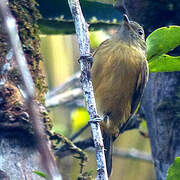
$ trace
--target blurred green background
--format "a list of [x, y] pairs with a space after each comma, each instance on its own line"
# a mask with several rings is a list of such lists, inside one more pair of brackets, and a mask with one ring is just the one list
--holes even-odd
[[[56, 87], [64, 82], [76, 72], [79, 71], [79, 65], [78, 63], [79, 53], [76, 35], [41, 35], [41, 48], [42, 54], [44, 58], [44, 70], [46, 74], [49, 87], [50, 90]], [[115, 180], [121, 179], [122, 180], [154, 180], [153, 164], [143, 161], [124, 158], [113, 156], [113, 171], [112, 175], [110, 179]], [[88, 121], [87, 113], [83, 111], [83, 113], [77, 113], [77, 107], [69, 107], [60, 105], [62, 106], [48, 109], [50, 110], [50, 115], [53, 121], [54, 125], [53, 129], [57, 132], [61, 133], [68, 137], [70, 137], [75, 131], [83, 125], [82, 121]], [[150, 154], [151, 150], [150, 149], [149, 139], [141, 136], [138, 130], [132, 130], [127, 132], [126, 132], [119, 137], [114, 144], [114, 147], [124, 150], [134, 148], [141, 151], [146, 152]], [[70, 156], [60, 159], [59, 162], [61, 168], [60, 170], [65, 180], [74, 180], [78, 178], [80, 166], [79, 165], [80, 161]], [[108, 34], [99, 31], [92, 34], [90, 34], [92, 45], [94, 47], [102, 41], [108, 38]], [[95, 153], [88, 152], [88, 162], [85, 170], [93, 172], [93, 178], [96, 174], [96, 166]], [[90, 136], [90, 130], [88, 129], [77, 139], [80, 140], [84, 139]], [[73, 119], [74, 117], [79, 124], [72, 123]], [[108, 33], [114, 33], [110, 29]], [[78, 119], [81, 119], [79, 123]]]

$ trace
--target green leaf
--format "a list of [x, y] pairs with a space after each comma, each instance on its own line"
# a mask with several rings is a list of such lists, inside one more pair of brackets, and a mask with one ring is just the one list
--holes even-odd
[[49, 178], [48, 177], [48, 175], [42, 172], [38, 171], [33, 171], [33, 173], [38, 175], [44, 178], [45, 179]]
[[160, 56], [157, 56], [153, 58], [149, 61], [149, 68], [150, 72], [169, 72], [180, 71], [180, 56], [174, 57], [164, 54]]
[[180, 45], [180, 26], [171, 26], [167, 27], [163, 27], [158, 29], [154, 31], [148, 36], [146, 40], [147, 50], [147, 59], [150, 60], [155, 57], [158, 56], [159, 56], [172, 50], [178, 46]]
[[177, 157], [174, 162], [169, 168], [167, 172], [167, 179], [165, 180], [180, 180], [180, 157]]

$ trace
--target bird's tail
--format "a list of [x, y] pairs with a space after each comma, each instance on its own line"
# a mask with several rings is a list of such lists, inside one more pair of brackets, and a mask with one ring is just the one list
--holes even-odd
[[111, 134], [106, 134], [108, 133], [103, 132], [103, 139], [105, 151], [105, 155], [106, 163], [108, 178], [111, 174], [112, 170], [112, 144], [113, 138]]

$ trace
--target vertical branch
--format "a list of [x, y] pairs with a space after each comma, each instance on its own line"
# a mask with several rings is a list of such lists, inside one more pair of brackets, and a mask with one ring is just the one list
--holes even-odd
[[51, 152], [50, 149], [48, 142], [44, 133], [44, 127], [42, 122], [41, 124], [40, 114], [39, 116], [38, 110], [37, 103], [35, 103], [35, 90], [33, 81], [30, 73], [28, 67], [22, 48], [22, 47], [18, 33], [16, 22], [14, 17], [12, 16], [10, 11], [7, 5], [8, 5], [7, 1], [5, 0], [0, 0], [0, 13], [2, 17], [5, 28], [8, 34], [8, 37], [13, 50], [13, 53], [17, 62], [23, 81], [25, 88], [26, 97], [25, 102], [28, 108], [28, 112], [32, 121], [32, 125], [33, 125], [39, 151], [42, 159], [42, 163], [50, 177], [50, 179], [55, 180], [55, 179], [62, 180], [61, 176], [58, 171], [55, 161]]
[[94, 144], [96, 152], [97, 168], [97, 179], [108, 179], [107, 176], [106, 166], [104, 152], [104, 148], [103, 143], [102, 136], [99, 123], [97, 123], [97, 116], [98, 118], [96, 107], [91, 78], [90, 73], [90, 66], [92, 62], [92, 58], [90, 55], [90, 50], [88, 34], [88, 26], [83, 16], [79, 2], [79, 0], [68, 0], [69, 6], [74, 20], [76, 32], [78, 40], [80, 52], [80, 57], [81, 77], [82, 89], [83, 87], [84, 94], [87, 104], [87, 109], [90, 117], [92, 136], [93, 136]]

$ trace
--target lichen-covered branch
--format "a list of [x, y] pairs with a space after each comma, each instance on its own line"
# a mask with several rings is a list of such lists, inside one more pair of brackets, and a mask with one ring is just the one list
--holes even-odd
[[90, 48], [88, 34], [88, 26], [83, 16], [80, 5], [78, 0], [68, 0], [69, 6], [75, 23], [75, 27], [79, 45], [80, 53], [80, 57], [81, 77], [81, 81], [83, 90], [87, 105], [87, 109], [90, 117], [92, 134], [93, 139], [96, 152], [97, 168], [97, 179], [108, 179], [107, 176], [106, 166], [104, 153], [104, 149], [102, 137], [99, 123], [95, 122], [97, 117], [97, 113], [92, 83], [90, 76], [90, 68], [91, 64], [92, 58], [90, 55]]
[[10, 11], [7, 5], [7, 1], [5, 0], [0, 0], [0, 11], [3, 22], [8, 35], [8, 38], [12, 47], [13, 53], [19, 68], [20, 73], [22, 77], [23, 82], [25, 89], [26, 96], [25, 101], [28, 108], [28, 112], [32, 121], [33, 126], [37, 141], [37, 143], [41, 157], [42, 157], [42, 163], [44, 166], [51, 179], [62, 179], [57, 169], [56, 164], [52, 155], [50, 151], [50, 147], [45, 137], [43, 123], [41, 123], [40, 115], [39, 114], [37, 110], [38, 109], [37, 103], [35, 103], [35, 90], [33, 81], [29, 70], [28, 67], [25, 56], [23, 52], [22, 47], [18, 33], [16, 22], [15, 18], [12, 16]]
[[[113, 152], [113, 156], [115, 156], [125, 158], [133, 159], [143, 161], [150, 163], [154, 162], [153, 161], [151, 155], [144, 152], [142, 152], [138, 150], [134, 149], [130, 149], [124, 150], [115, 148]], [[94, 152], [94, 149], [92, 147], [94, 146], [93, 141], [91, 138], [90, 139], [82, 140], [84, 141], [79, 141], [74, 143], [75, 146], [81, 148], [83, 150], [88, 149], [85, 151], [90, 152]], [[76, 152], [71, 149], [70, 149], [68, 145], [65, 145], [55, 151], [56, 155], [60, 158], [63, 158], [69, 155], [76, 153]]]

